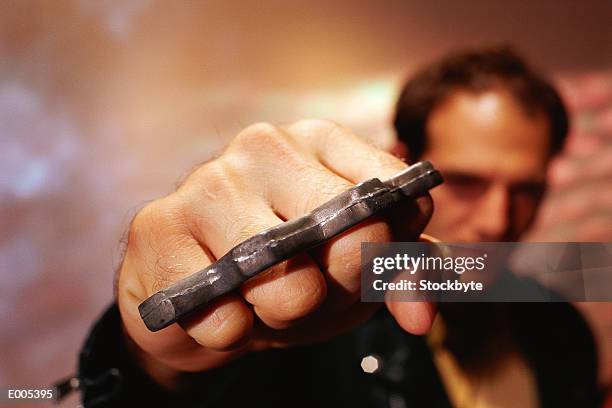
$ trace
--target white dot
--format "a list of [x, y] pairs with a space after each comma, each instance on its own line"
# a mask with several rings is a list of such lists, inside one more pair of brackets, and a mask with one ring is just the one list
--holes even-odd
[[369, 356], [364, 357], [361, 362], [361, 366], [363, 371], [370, 374], [375, 372], [379, 369], [380, 365], [380, 362], [378, 358], [372, 355], [367, 355]]

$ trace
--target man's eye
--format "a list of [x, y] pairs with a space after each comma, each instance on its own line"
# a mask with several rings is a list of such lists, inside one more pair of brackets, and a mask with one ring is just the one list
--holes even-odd
[[512, 187], [512, 195], [526, 198], [537, 199], [541, 197], [545, 191], [545, 187], [543, 183], [522, 183]]
[[474, 198], [479, 196], [486, 192], [489, 186], [489, 182], [482, 178], [470, 175], [450, 173], [452, 174], [444, 174], [445, 184], [453, 193], [462, 198]]

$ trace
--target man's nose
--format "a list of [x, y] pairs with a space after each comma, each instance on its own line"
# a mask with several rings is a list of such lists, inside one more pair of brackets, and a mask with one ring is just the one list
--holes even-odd
[[508, 189], [501, 185], [493, 184], [481, 199], [479, 205], [475, 207], [475, 211], [476, 225], [479, 237], [483, 241], [500, 241], [507, 237], [511, 223], [510, 219], [510, 195]]

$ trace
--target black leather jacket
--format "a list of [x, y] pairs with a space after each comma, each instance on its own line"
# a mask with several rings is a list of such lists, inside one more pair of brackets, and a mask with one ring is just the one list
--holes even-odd
[[[451, 407], [424, 338], [403, 332], [384, 308], [367, 323], [349, 333], [325, 343], [303, 347], [266, 351], [245, 356], [221, 368], [199, 374], [194, 380], [197, 385], [188, 392], [176, 393], [166, 391], [151, 381], [133, 361], [125, 346], [117, 307], [113, 304], [94, 326], [80, 354], [78, 374], [82, 399], [85, 407], [157, 406], [206, 407], [262, 406], [271, 407], [318, 407], [322, 406], [377, 407]], [[511, 310], [515, 321], [526, 335], [517, 340], [533, 370], [538, 383], [541, 405], [545, 407], [596, 407], [601, 396], [596, 387], [596, 361], [592, 338], [584, 322], [570, 305], [563, 303], [547, 304], [517, 304], [506, 306], [506, 310]], [[362, 358], [373, 356], [380, 366], [374, 373], [365, 373], [361, 366]], [[492, 304], [480, 305], [491, 310]]]

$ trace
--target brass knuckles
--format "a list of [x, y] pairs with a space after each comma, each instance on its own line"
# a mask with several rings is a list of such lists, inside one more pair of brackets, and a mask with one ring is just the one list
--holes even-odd
[[139, 305], [139, 314], [150, 331], [159, 331], [198, 309], [213, 300], [238, 288], [247, 280], [270, 267], [325, 242], [361, 222], [372, 215], [387, 208], [407, 198], [414, 198], [425, 195], [428, 190], [443, 182], [442, 176], [429, 162], [424, 161], [412, 165], [383, 183], [376, 178], [365, 181], [340, 194], [304, 216], [285, 222], [253, 236], [234, 247], [229, 252], [212, 264], [200, 271], [193, 274], [154, 294]]

